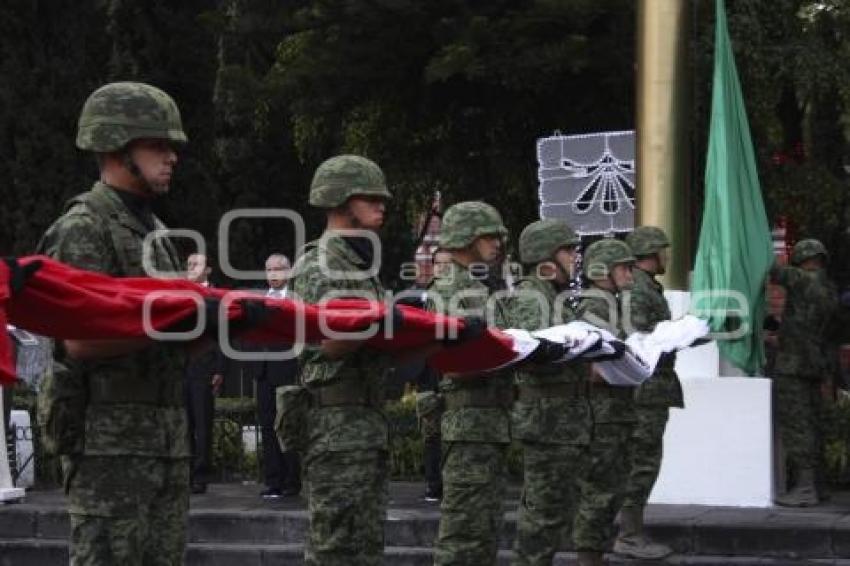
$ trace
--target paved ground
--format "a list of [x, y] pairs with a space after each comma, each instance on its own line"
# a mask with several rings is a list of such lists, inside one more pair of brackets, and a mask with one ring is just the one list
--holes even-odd
[[[833, 493], [829, 501], [813, 508], [795, 509], [776, 507], [766, 509], [704, 506], [698, 505], [649, 505], [648, 517], [654, 522], [666, 523], [698, 518], [721, 517], [774, 520], [798, 517], [800, 521], [809, 524], [815, 518], [850, 519], [850, 491]], [[264, 502], [259, 496], [262, 486], [251, 483], [242, 484], [228, 483], [224, 484], [210, 484], [207, 494], [191, 496], [190, 507], [194, 510], [244, 511], [253, 510], [297, 510], [306, 508], [302, 497], [290, 498], [275, 502]], [[416, 482], [392, 482], [390, 488], [389, 510], [391, 514], [402, 511], [426, 515], [439, 512], [439, 504], [426, 502], [422, 498], [424, 485]], [[65, 507], [65, 501], [61, 490], [29, 490], [23, 503], [17, 505], [44, 507]], [[507, 494], [506, 509], [510, 516], [515, 511], [519, 495], [519, 486], [512, 486]]]
[[[648, 509], [647, 523], [652, 536], [674, 548], [677, 553], [663, 562], [682, 566], [817, 565], [850, 566], [850, 492], [835, 493], [829, 502], [810, 509], [712, 507], [691, 505], [654, 505]], [[307, 521], [304, 501], [298, 497], [268, 504], [259, 498], [261, 487], [255, 484], [212, 484], [207, 494], [192, 497], [186, 564], [195, 566], [300, 564]], [[68, 519], [63, 495], [59, 490], [29, 492], [24, 502], [0, 507], [0, 566], [13, 566], [35, 564], [50, 566], [67, 564]], [[432, 562], [431, 548], [437, 529], [440, 506], [422, 501], [423, 484], [395, 482], [391, 484], [388, 519], [385, 531], [387, 564], [398, 566], [423, 566]], [[514, 534], [516, 505], [519, 491], [514, 485], [506, 498], [506, 520], [500, 543], [500, 565], [508, 563]], [[556, 565], [574, 565], [574, 554], [560, 553]], [[630, 561], [616, 559], [613, 564], [636, 564]]]

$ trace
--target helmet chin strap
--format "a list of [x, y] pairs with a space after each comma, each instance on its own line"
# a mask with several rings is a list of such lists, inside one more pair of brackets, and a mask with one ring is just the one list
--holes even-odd
[[148, 181], [144, 177], [140, 169], [134, 161], [128, 151], [125, 148], [122, 152], [122, 160], [126, 169], [130, 172], [130, 174], [140, 181], [142, 186], [142, 190], [150, 197], [154, 197], [156, 194]]
[[565, 282], [561, 283], [557, 282], [557, 279], [553, 279], [552, 283], [560, 290], [566, 289], [569, 287], [569, 283], [571, 279], [569, 272], [566, 270], [560, 262], [553, 258], [550, 262], [554, 265], [556, 271], [562, 275]]
[[363, 229], [363, 225], [352, 211], [350, 205], [346, 202], [344, 212], [346, 218], [351, 228], [355, 230]]

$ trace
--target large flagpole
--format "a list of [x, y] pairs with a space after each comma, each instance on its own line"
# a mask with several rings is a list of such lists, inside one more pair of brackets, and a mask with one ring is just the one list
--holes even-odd
[[691, 0], [640, 0], [638, 5], [637, 124], [636, 132], [637, 144], [637, 204], [636, 225], [653, 225], [661, 227], [671, 239], [670, 259], [667, 273], [663, 278], [664, 285], [670, 289], [687, 290], [691, 261], [688, 195], [690, 189], [691, 173], [690, 134], [689, 127], [691, 91], [689, 47]]

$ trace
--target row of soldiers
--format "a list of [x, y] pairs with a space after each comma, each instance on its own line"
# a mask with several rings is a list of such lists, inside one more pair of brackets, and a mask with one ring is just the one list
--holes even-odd
[[[642, 510], [658, 470], [662, 437], [669, 406], [682, 406], [681, 391], [669, 356], [641, 391], [607, 385], [590, 364], [533, 364], [483, 375], [444, 375], [440, 386], [446, 408], [442, 418], [444, 492], [434, 561], [439, 564], [494, 564], [502, 516], [508, 443], [514, 438], [523, 443], [525, 474], [516, 547], [517, 563], [549, 563], [570, 530], [581, 564], [601, 564], [618, 509], [622, 519], [617, 549], [637, 555], [661, 556], [670, 550], [647, 541], [642, 529]], [[65, 488], [69, 498], [72, 564], [181, 564], [185, 547], [189, 484], [189, 444], [181, 388], [186, 352], [183, 345], [141, 339], [58, 342], [55, 369], [42, 388], [39, 411], [46, 443], [62, 456]], [[388, 484], [388, 430], [383, 408], [384, 371], [400, 361], [366, 348], [363, 341], [331, 339], [304, 349], [299, 360], [299, 385], [279, 390], [278, 425], [284, 443], [296, 445], [301, 453], [310, 523], [305, 550], [306, 564], [381, 564]], [[145, 253], [144, 238], [164, 226], [151, 210], [152, 200], [168, 193], [179, 147], [187, 142], [176, 103], [163, 91], [141, 83], [110, 83], [95, 91], [84, 104], [78, 127], [77, 147], [95, 153], [101, 176], [91, 189], [72, 199], [39, 243], [39, 251], [71, 265], [119, 277], [146, 276], [145, 264], [164, 272], [180, 272], [178, 254], [168, 239], [156, 238]], [[608, 238], [590, 245], [583, 254], [587, 286], [595, 292], [576, 308], [554, 308], [556, 299], [574, 273], [578, 240], [568, 226], [549, 220], [531, 223], [520, 236], [520, 257], [527, 270], [515, 296], [496, 302], [495, 326], [535, 329], [580, 318], [622, 337], [621, 292], [632, 287], [631, 324], [643, 331], [671, 316], [655, 276], [665, 271], [668, 241], [658, 228], [640, 228], [623, 241]], [[334, 295], [383, 298], [383, 287], [374, 270], [374, 239], [383, 224], [390, 192], [379, 165], [358, 155], [329, 158], [316, 169], [308, 202], [326, 212], [326, 228], [321, 238], [307, 245], [295, 266], [290, 289], [308, 303]], [[483, 329], [470, 316], [481, 316], [493, 291], [475, 268], [500, 260], [508, 233], [497, 210], [479, 201], [455, 204], [444, 215], [440, 246], [451, 254], [451, 264], [431, 285], [428, 307], [436, 312], [468, 317], [463, 332], [406, 354], [423, 358], [475, 337]]]
[[[525, 478], [519, 513], [515, 561], [520, 564], [549, 564], [570, 532], [581, 564], [599, 564], [611, 538], [615, 515], [620, 511], [622, 528], [615, 547], [620, 552], [641, 558], [662, 558], [672, 551], [647, 539], [642, 527], [643, 510], [659, 469], [662, 440], [670, 406], [682, 406], [682, 392], [673, 368], [674, 356], [666, 356], [650, 383], [638, 390], [608, 385], [588, 364], [535, 364], [476, 375], [443, 375], [439, 390], [442, 399], [443, 492], [435, 558], [437, 564], [494, 564], [502, 522], [508, 447], [513, 438], [523, 446]], [[384, 369], [395, 362], [363, 348], [361, 343], [327, 341], [302, 357], [301, 379], [312, 399], [306, 418], [305, 467], [311, 523], [306, 552], [308, 564], [349, 564], [355, 555], [364, 563], [379, 563], [383, 552], [382, 522], [386, 505], [388, 431], [381, 410]], [[526, 272], [512, 293], [493, 303], [495, 327], [535, 330], [582, 319], [624, 338], [620, 292], [631, 289], [630, 322], [637, 330], [650, 330], [671, 316], [656, 276], [665, 272], [669, 240], [658, 227], [641, 227], [623, 241], [608, 238], [594, 243], [583, 254], [590, 295], [575, 309], [560, 299], [575, 274], [579, 238], [569, 226], [557, 220], [541, 220], [528, 225], [519, 238], [519, 255]], [[317, 302], [332, 292], [380, 297], [383, 291], [378, 277], [364, 277], [373, 252], [366, 238], [341, 235], [348, 229], [379, 231], [389, 193], [380, 167], [363, 157], [347, 155], [329, 159], [317, 169], [310, 191], [310, 204], [327, 210], [327, 232], [298, 260], [292, 289], [307, 302]], [[497, 210], [484, 202], [464, 202], [449, 207], [444, 216], [438, 246], [450, 254], [450, 265], [439, 271], [428, 290], [427, 308], [442, 315], [485, 317], [495, 287], [486, 270], [502, 262], [507, 231]], [[352, 277], [330, 278], [321, 258], [332, 269]]]
[[[682, 388], [675, 371], [675, 353], [662, 357], [651, 379], [638, 388], [609, 386], [589, 363], [533, 364], [477, 375], [442, 375], [439, 401], [426, 403], [441, 414], [443, 492], [435, 564], [495, 564], [502, 521], [508, 446], [515, 439], [523, 448], [524, 481], [517, 522], [515, 564], [550, 564], [556, 551], [572, 542], [580, 565], [602, 565], [604, 552], [610, 545], [618, 512], [620, 529], [612, 550], [629, 558], [664, 559], [673, 550], [648, 538], [643, 527], [644, 509], [660, 469], [664, 434], [671, 407], [683, 407]], [[539, 220], [528, 225], [519, 237], [519, 256], [525, 273], [512, 292], [490, 303], [501, 288], [487, 272], [503, 260], [507, 231], [497, 210], [484, 202], [464, 202], [451, 206], [444, 215], [438, 246], [449, 254], [450, 264], [438, 271], [429, 288], [426, 308], [440, 314], [485, 317], [496, 327], [536, 330], [581, 319], [625, 339], [626, 330], [648, 332], [672, 315], [657, 276], [666, 272], [670, 242], [661, 229], [644, 225], [624, 238], [594, 241], [583, 253], [585, 291], [575, 310], [562, 298], [575, 274], [579, 239], [571, 228], [559, 220]], [[309, 410], [306, 475], [311, 485], [308, 502], [311, 519], [306, 555], [309, 564], [342, 564], [359, 555], [364, 563], [380, 563], [383, 537], [380, 524], [385, 512], [387, 432], [381, 414], [383, 366], [393, 364], [353, 343], [329, 346], [327, 342], [303, 359], [302, 380], [314, 399]], [[792, 489], [776, 498], [783, 505], [816, 505], [814, 482], [817, 379], [819, 349], [837, 296], [824, 271], [828, 253], [818, 241], [803, 240], [795, 246], [791, 265], [771, 269], [771, 279], [788, 290], [777, 371], [777, 414], [794, 471]], [[380, 281], [359, 276], [372, 257], [365, 240], [336, 235], [336, 231], [356, 228], [377, 231], [381, 226], [385, 200], [391, 198], [378, 165], [358, 156], [337, 156], [319, 166], [311, 188], [311, 204], [326, 209], [329, 223], [324, 236], [303, 258], [292, 285], [309, 302], [318, 301], [330, 291], [355, 291], [381, 297]], [[357, 277], [330, 279], [320, 263], [323, 254], [333, 268]]]

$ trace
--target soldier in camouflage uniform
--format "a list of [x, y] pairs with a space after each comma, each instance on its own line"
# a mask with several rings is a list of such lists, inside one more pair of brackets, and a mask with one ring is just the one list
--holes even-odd
[[[510, 408], [513, 400], [510, 370], [482, 375], [444, 376], [440, 387], [445, 399], [445, 411], [442, 418], [443, 460], [443, 495], [438, 536], [435, 545], [435, 564], [494, 564], [496, 560], [503, 515], [502, 502], [506, 481], [506, 460], [510, 437]], [[454, 204], [444, 214], [439, 241], [440, 248], [451, 252], [452, 264], [434, 279], [429, 294], [428, 310], [448, 315], [485, 317], [491, 291], [483, 281], [489, 281], [489, 267], [501, 261], [507, 231], [497, 210], [485, 203], [472, 201]], [[496, 301], [494, 307], [495, 319], [487, 322], [505, 328], [506, 312], [502, 302]]]
[[[39, 403], [48, 443], [61, 454], [71, 522], [71, 563], [91, 565], [182, 565], [184, 548], [189, 484], [189, 443], [182, 393], [184, 357], [178, 346], [135, 340], [66, 341], [57, 345], [57, 371], [47, 379]], [[143, 254], [159, 272], [179, 273], [181, 265], [174, 246], [165, 238], [155, 238], [149, 249], [143, 249], [143, 240], [151, 231], [165, 229], [149, 208], [154, 197], [167, 193], [177, 157], [174, 147], [186, 142], [177, 105], [166, 93], [149, 85], [137, 83], [110, 83], [95, 91], [85, 103], [79, 121], [77, 147], [96, 153], [101, 177], [91, 190], [77, 196], [66, 205], [64, 214], [45, 232], [38, 251], [70, 265], [116, 277], [144, 277]]]
[[[684, 408], [681, 386], [675, 371], [675, 353], [663, 356], [651, 379], [640, 386], [635, 393], [635, 410], [637, 421], [629, 447], [629, 472], [624, 502], [620, 512], [620, 531], [614, 546], [614, 553], [640, 559], [661, 559], [673, 552], [668, 546], [651, 541], [645, 534], [643, 524], [643, 512], [661, 466], [664, 433], [669, 416], [669, 407]], [[661, 283], [654, 278], [666, 272], [667, 252], [670, 242], [663, 230], [652, 225], [637, 228], [625, 238], [637, 259], [633, 274], [634, 284], [627, 296], [624, 311], [627, 332], [651, 332], [659, 322], [672, 319]]]
[[[529, 365], [516, 372], [518, 398], [512, 410], [512, 435], [522, 443], [524, 463], [524, 485], [517, 518], [516, 564], [551, 564], [555, 553], [563, 546], [572, 529], [576, 499], [576, 479], [583, 473], [592, 424], [590, 408], [586, 394], [585, 364], [563, 365]], [[519, 238], [520, 259], [528, 274], [517, 283], [511, 302], [509, 320], [511, 328], [523, 328], [531, 331], [569, 322], [576, 318], [566, 292], [575, 267], [576, 251], [581, 239], [562, 221], [550, 219], [533, 222], [524, 229]]]
[[[305, 551], [305, 563], [328, 565], [368, 565], [381, 563], [383, 558], [383, 523], [386, 511], [388, 483], [388, 428], [383, 410], [385, 370], [389, 367], [388, 356], [361, 349], [363, 341], [325, 340], [320, 347], [306, 348], [300, 358], [301, 382], [309, 391], [311, 400], [306, 419], [306, 439], [303, 457], [310, 522]], [[352, 229], [377, 232], [383, 223], [386, 203], [390, 196], [383, 172], [374, 162], [356, 155], [341, 155], [326, 160], [317, 168], [312, 181], [309, 200], [311, 205], [327, 210], [327, 227], [320, 239], [310, 243], [296, 265], [291, 287], [299, 298], [310, 304], [339, 297], [382, 299], [385, 292], [376, 274], [367, 272], [380, 257], [368, 238], [344, 232]]]
[[[615, 387], [608, 384], [594, 371], [591, 363], [588, 388], [593, 420], [593, 425], [586, 472], [579, 481], [579, 499], [573, 533], [573, 540], [580, 566], [595, 566], [603, 564], [603, 554], [613, 537], [614, 519], [623, 499], [623, 492], [628, 470], [628, 445], [635, 426], [634, 387]], [[608, 330], [618, 338], [624, 338], [620, 293], [630, 288], [633, 282], [632, 269], [635, 258], [627, 243], [614, 239], [604, 239], [590, 244], [583, 256], [584, 277], [589, 282], [579, 306], [578, 318]]]
[[822, 243], [814, 239], [801, 240], [793, 247], [790, 266], [774, 266], [770, 273], [770, 280], [786, 289], [786, 302], [778, 335], [779, 345], [773, 378], [775, 411], [792, 483], [791, 489], [775, 498], [776, 504], [798, 507], [816, 505], [819, 501], [816, 485], [820, 455], [819, 429], [822, 399], [821, 386], [824, 380], [826, 355], [823, 349], [826, 331], [838, 306], [836, 286], [829, 280], [825, 270], [828, 254]]

